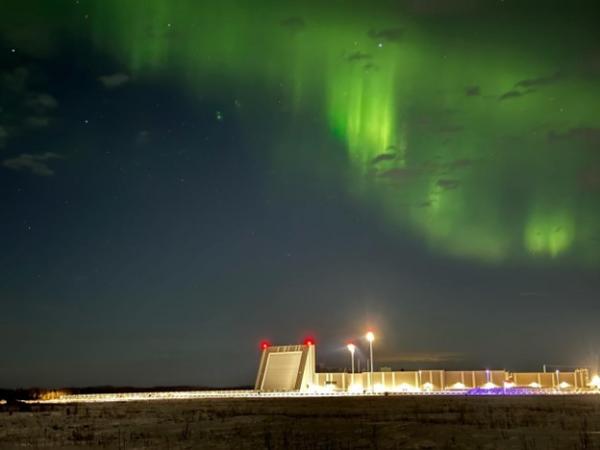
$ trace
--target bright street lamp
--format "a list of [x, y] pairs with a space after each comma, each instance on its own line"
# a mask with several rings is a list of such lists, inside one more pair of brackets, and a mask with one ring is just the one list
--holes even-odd
[[351, 354], [351, 361], [352, 373], [353, 375], [355, 371], [354, 358], [356, 347], [354, 344], [350, 343], [347, 346], [347, 348]]
[[373, 366], [374, 368], [373, 361], [373, 342], [375, 338], [375, 337], [373, 333], [374, 332], [368, 331], [365, 336], [368, 342], [369, 342], [370, 352], [370, 365], [371, 379], [373, 376]]

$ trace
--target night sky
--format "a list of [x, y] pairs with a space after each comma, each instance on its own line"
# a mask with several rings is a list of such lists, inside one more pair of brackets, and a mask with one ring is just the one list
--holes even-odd
[[350, 365], [345, 344], [351, 339], [364, 348], [363, 333], [370, 327], [376, 332], [375, 363], [396, 368], [474, 368], [539, 369], [542, 364], [592, 364], [600, 350], [600, 59], [599, 15], [593, 1], [455, 0], [344, 1], [2, 0], [0, 28], [0, 387], [183, 384], [222, 386], [253, 384], [262, 338], [277, 344], [300, 343], [308, 335], [316, 337], [319, 362], [330, 368]]

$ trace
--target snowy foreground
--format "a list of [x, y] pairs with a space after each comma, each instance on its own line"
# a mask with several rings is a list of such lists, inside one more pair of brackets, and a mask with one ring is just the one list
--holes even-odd
[[169, 393], [168, 400], [159, 397], [164, 394], [152, 393], [151, 401], [138, 401], [130, 394], [116, 402], [103, 396], [93, 402], [59, 403], [43, 403], [0, 406], [0, 450], [27, 447], [46, 449], [79, 448], [127, 449], [258, 448], [313, 449], [395, 448], [462, 449], [581, 449], [600, 448], [600, 395], [475, 396], [460, 395], [397, 395], [282, 397], [264, 394], [251, 396], [245, 391], [233, 394], [247, 397], [227, 398], [208, 392], [188, 393], [186, 399], [174, 398], [175, 393]]

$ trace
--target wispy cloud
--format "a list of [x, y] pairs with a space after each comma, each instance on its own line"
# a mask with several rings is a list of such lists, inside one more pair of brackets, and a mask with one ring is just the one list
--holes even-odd
[[522, 80], [516, 83], [515, 86], [516, 87], [530, 88], [535, 87], [547, 85], [555, 83], [559, 81], [563, 78], [562, 74], [559, 72], [555, 72], [554, 74], [547, 76], [543, 76], [535, 78]]
[[518, 98], [534, 92], [536, 91], [532, 89], [524, 90], [526, 91], [521, 91], [513, 89], [501, 95], [499, 98], [500, 101], [507, 100], [513, 98]]
[[30, 76], [30, 68], [20, 66], [0, 72], [0, 98], [4, 99], [0, 108], [2, 113], [0, 128], [0, 148], [8, 145], [10, 139], [34, 129], [48, 126], [52, 121], [59, 106], [59, 101], [49, 93], [45, 92], [45, 87], [35, 83], [38, 78]]
[[59, 155], [52, 152], [48, 152], [41, 154], [29, 154], [25, 153], [13, 158], [6, 159], [1, 164], [6, 168], [17, 171], [28, 170], [33, 174], [43, 176], [50, 176], [54, 175], [54, 171], [49, 167], [47, 163], [50, 160], [63, 158]]
[[26, 124], [31, 127], [45, 127], [49, 125], [49, 118], [44, 116], [31, 116], [26, 119]]
[[55, 97], [49, 94], [45, 93], [37, 93], [33, 94], [31, 93], [26, 101], [27, 106], [39, 113], [48, 111], [49, 110], [57, 108], [59, 104]]
[[125, 84], [131, 80], [130, 76], [124, 73], [114, 73], [114, 74], [102, 76], [98, 77], [98, 79], [106, 88], [110, 89], [119, 87]]
[[396, 159], [396, 154], [394, 153], [384, 153], [377, 155], [372, 161], [373, 165], [383, 161], [388, 161]]
[[15, 68], [11, 70], [5, 71], [0, 75], [0, 87], [1, 87], [7, 90], [19, 93], [25, 90], [29, 76], [29, 70], [25, 67], [21, 66]]

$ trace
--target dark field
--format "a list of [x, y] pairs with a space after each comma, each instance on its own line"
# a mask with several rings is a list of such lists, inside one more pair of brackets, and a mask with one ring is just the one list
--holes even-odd
[[25, 407], [0, 406], [0, 449], [29, 448], [190, 449], [195, 448], [338, 449], [371, 448], [432, 449], [600, 449], [600, 395], [584, 396], [526, 397], [398, 397], [268, 399], [192, 400], [56, 405], [33, 405]]

